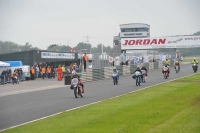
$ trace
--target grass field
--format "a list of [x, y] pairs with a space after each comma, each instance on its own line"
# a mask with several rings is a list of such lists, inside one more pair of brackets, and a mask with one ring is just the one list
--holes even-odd
[[195, 58], [199, 61], [200, 61], [200, 57], [185, 57], [183, 61], [184, 62], [190, 62], [195, 59], [193, 58]]
[[38, 121], [15, 128], [4, 131], [2, 133], [145, 133], [200, 133], [200, 73], [191, 76], [186, 78], [182, 78], [173, 82], [167, 83], [147, 89], [125, 95], [117, 98], [109, 99], [103, 101], [97, 104], [95, 104], [82, 108], [67, 112], [64, 112], [58, 115]]

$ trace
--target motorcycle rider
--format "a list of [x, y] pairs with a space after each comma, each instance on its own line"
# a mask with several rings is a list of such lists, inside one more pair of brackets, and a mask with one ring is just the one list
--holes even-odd
[[[198, 70], [198, 66], [197, 63], [198, 65], [198, 59], [197, 61], [195, 57], [194, 60], [193, 59], [192, 64], [196, 64], [197, 66], [197, 68]], [[191, 67], [194, 68], [194, 65]]]
[[118, 81], [119, 79], [119, 74], [117, 69], [115, 68], [117, 67], [113, 67], [113, 73], [117, 73], [118, 75]]
[[168, 56], [164, 62], [165, 66], [167, 66], [168, 68], [168, 73], [170, 73], [169, 66], [170, 66], [170, 60], [168, 58]]
[[136, 71], [140, 72], [140, 74], [143, 81], [143, 77], [141, 69], [140, 69], [138, 66], [134, 72], [134, 75], [131, 77], [135, 79], [136, 75], [135, 76], [135, 72], [138, 72]]
[[[84, 86], [81, 79], [80, 78], [77, 74], [76, 71], [72, 71], [72, 80], [74, 78], [78, 78], [78, 85], [80, 85], [82, 89], [82, 93], [84, 93]], [[71, 83], [70, 89], [73, 89], [73, 85]]]
[[[78, 78], [78, 82], [79, 80], [78, 85], [80, 85], [82, 89], [82, 93], [84, 93], [84, 86], [81, 79], [80, 80], [80, 76], [77, 75], [76, 71], [72, 71], [72, 80], [74, 78]], [[73, 85], [71, 83], [70, 89], [73, 89]]]
[[178, 67], [179, 72], [180, 70], [180, 65], [179, 61], [176, 61], [174, 65], [175, 70], [177, 65]]
[[143, 65], [141, 69], [141, 70], [145, 70], [146, 72], [146, 77], [147, 75], [147, 68]]

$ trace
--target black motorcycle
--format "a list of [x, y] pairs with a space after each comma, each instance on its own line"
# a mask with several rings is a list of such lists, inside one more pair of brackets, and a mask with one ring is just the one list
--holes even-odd
[[195, 74], [196, 73], [198, 68], [197, 64], [193, 64], [193, 69]]

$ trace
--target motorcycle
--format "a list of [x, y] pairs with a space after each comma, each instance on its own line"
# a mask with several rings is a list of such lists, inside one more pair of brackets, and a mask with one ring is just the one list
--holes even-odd
[[169, 76], [168, 68], [169, 70], [169, 68], [164, 66], [163, 69], [163, 75], [166, 80]]
[[77, 96], [83, 97], [82, 90], [81, 86], [78, 85], [78, 81], [79, 83], [78, 78], [73, 78], [72, 81], [72, 85], [74, 90], [74, 94], [77, 99], [79, 97]]
[[180, 72], [179, 71], [179, 66], [177, 64], [175, 67], [176, 73]]
[[197, 68], [198, 68], [197, 64], [193, 64], [193, 69], [195, 74], [197, 72]]
[[117, 86], [118, 82], [118, 73], [116, 72], [115, 71], [112, 75], [114, 86], [116, 84]]
[[140, 84], [142, 81], [142, 77], [140, 76], [142, 76], [140, 72], [136, 71], [135, 73], [136, 85], [136, 86], [140, 86]]
[[145, 70], [141, 70], [142, 72], [143, 78], [142, 82], [145, 83], [147, 78], [147, 74]]

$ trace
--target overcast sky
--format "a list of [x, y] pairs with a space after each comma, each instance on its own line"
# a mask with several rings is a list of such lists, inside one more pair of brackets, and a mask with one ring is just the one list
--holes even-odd
[[50, 44], [54, 44], [69, 45], [73, 47], [77, 45], [80, 42], [86, 42], [86, 35], [89, 34], [89, 41], [93, 47], [102, 42], [106, 46], [112, 46], [113, 37], [119, 33], [119, 25], [127, 23], [145, 23], [150, 25], [150, 31], [151, 37], [178, 35], [192, 34], [200, 30], [200, 0], [0, 0], [0, 41], [11, 41], [23, 45], [27, 42], [42, 49], [46, 49]]

